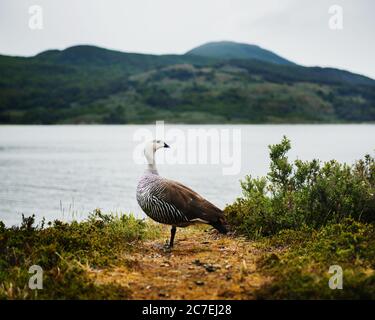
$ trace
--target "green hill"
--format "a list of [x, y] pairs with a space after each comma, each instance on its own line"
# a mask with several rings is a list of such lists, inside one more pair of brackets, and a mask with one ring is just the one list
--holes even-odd
[[191, 54], [179, 55], [150, 55], [119, 52], [91, 46], [75, 46], [62, 51], [50, 50], [29, 58], [0, 56], [0, 123], [148, 123], [162, 119], [171, 122], [194, 123], [263, 123], [330, 122], [359, 122], [375, 120], [375, 81], [360, 75], [332, 68], [304, 67], [292, 64], [278, 64], [252, 59], [222, 59]]
[[199, 56], [219, 58], [224, 59], [256, 59], [262, 61], [278, 64], [285, 65], [294, 65], [294, 63], [283, 58], [270, 51], [264, 49], [256, 45], [245, 44], [227, 41], [222, 41], [220, 42], [212, 42], [204, 44], [195, 48], [191, 50], [186, 53], [188, 55], [195, 55]]

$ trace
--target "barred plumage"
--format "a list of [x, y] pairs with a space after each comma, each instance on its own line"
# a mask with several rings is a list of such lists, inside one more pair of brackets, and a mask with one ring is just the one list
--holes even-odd
[[227, 233], [224, 223], [223, 212], [218, 208], [195, 192], [187, 187], [177, 182], [160, 177], [157, 172], [154, 160], [154, 154], [157, 149], [165, 147], [170, 147], [161, 141], [153, 141], [145, 146], [145, 156], [148, 162], [148, 167], [138, 184], [136, 193], [137, 201], [144, 212], [152, 219], [160, 223], [172, 225], [170, 247], [173, 247], [174, 236], [176, 231], [176, 227], [184, 227], [197, 222], [210, 224], [222, 233]]
[[[167, 202], [163, 198], [163, 193], [164, 189], [162, 188], [163, 182], [161, 178], [157, 176], [153, 177], [145, 176], [140, 182], [137, 189], [137, 200], [140, 206], [147, 215], [154, 220], [160, 223], [179, 226], [178, 225], [187, 223], [189, 220], [185, 215], [172, 204]], [[143, 185], [147, 184], [147, 186]]]

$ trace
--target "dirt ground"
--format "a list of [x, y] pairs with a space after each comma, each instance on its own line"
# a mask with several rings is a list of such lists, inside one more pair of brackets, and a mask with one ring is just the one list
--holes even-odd
[[135, 249], [124, 257], [125, 265], [102, 269], [89, 269], [87, 273], [99, 284], [105, 284], [114, 283], [132, 291], [131, 299], [254, 299], [254, 291], [266, 282], [270, 280], [257, 273], [255, 262], [260, 253], [251, 243], [242, 238], [219, 234], [215, 231], [205, 226], [194, 226], [186, 228], [178, 228], [175, 240], [175, 244], [173, 250], [166, 250], [162, 239], [169, 239], [169, 227], [164, 227], [162, 236], [158, 240], [146, 241], [142, 243], [138, 243]]

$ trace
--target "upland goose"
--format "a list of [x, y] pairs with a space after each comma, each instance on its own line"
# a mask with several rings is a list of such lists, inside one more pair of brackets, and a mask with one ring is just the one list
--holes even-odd
[[160, 177], [155, 165], [155, 152], [160, 148], [170, 148], [166, 143], [160, 140], [154, 140], [145, 144], [144, 154], [148, 163], [147, 168], [139, 181], [136, 192], [137, 201], [144, 212], [152, 219], [160, 223], [172, 226], [169, 247], [172, 248], [176, 231], [176, 227], [185, 227], [195, 223], [203, 223], [211, 225], [221, 233], [227, 233], [227, 230], [222, 210], [221, 210], [194, 191], [180, 183]]

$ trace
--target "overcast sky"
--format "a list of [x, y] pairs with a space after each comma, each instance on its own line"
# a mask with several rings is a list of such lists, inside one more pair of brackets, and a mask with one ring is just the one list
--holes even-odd
[[[0, 54], [29, 56], [53, 48], [61, 49], [78, 44], [90, 44], [123, 51], [160, 54], [169, 53], [183, 53], [196, 46], [210, 41], [229, 40], [259, 45], [299, 64], [309, 65], [332, 66], [356, 72], [375, 78], [375, 16], [375, 0], [205, 0], [31, 0], [0, 0]], [[34, 30], [29, 28], [29, 8], [33, 5], [40, 5], [43, 10], [43, 30]], [[340, 5], [343, 9], [343, 30], [333, 30], [329, 28], [329, 20], [331, 16], [328, 11], [331, 5]]]

